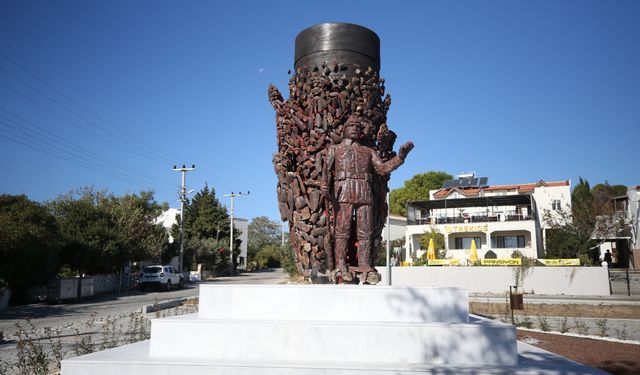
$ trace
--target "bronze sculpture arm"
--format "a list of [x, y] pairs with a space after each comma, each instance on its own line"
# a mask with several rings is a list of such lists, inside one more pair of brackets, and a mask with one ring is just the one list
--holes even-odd
[[268, 93], [269, 101], [274, 109], [276, 109], [276, 110], [283, 104], [284, 100], [281, 94], [275, 85], [271, 84], [270, 84], [268, 89]]
[[383, 162], [379, 155], [375, 152], [372, 152], [373, 158], [373, 162], [374, 168], [377, 174], [384, 176], [389, 175], [393, 171], [403, 164], [405, 159], [409, 152], [413, 149], [414, 145], [412, 142], [408, 142], [400, 147], [399, 154], [386, 162]]
[[328, 147], [327, 154], [323, 169], [322, 170], [322, 178], [320, 188], [321, 194], [330, 199], [330, 193], [331, 187], [333, 180], [333, 171], [335, 160], [335, 149], [332, 147]]

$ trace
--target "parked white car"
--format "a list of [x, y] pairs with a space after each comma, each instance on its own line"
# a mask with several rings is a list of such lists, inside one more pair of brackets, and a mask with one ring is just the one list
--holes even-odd
[[184, 286], [184, 276], [171, 266], [167, 265], [150, 265], [144, 267], [140, 276], [140, 289], [144, 290], [149, 286], [153, 286], [156, 288], [161, 288], [165, 290], [171, 290], [171, 288], [176, 286], [180, 288]]

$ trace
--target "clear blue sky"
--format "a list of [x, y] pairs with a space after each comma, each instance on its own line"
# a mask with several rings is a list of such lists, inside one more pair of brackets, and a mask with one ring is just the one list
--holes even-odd
[[271, 156], [276, 150], [275, 115], [267, 100], [267, 85], [274, 82], [287, 97], [288, 70], [293, 67], [294, 37], [306, 27], [323, 22], [353, 22], [373, 29], [381, 38], [382, 75], [393, 100], [388, 123], [398, 135], [398, 145], [410, 139], [417, 145], [405, 164], [392, 176], [391, 187], [396, 189], [415, 174], [431, 170], [451, 172], [475, 171], [494, 184], [587, 178], [592, 185], [607, 180], [613, 184], [640, 185], [639, 151], [640, 141], [640, 1], [350, 1], [327, 3], [292, 1], [51, 1], [7, 0], [0, 2], [0, 127], [0, 154], [3, 164], [0, 180], [0, 193], [23, 194], [41, 202], [76, 188], [90, 185], [119, 194], [154, 189], [157, 199], [178, 207], [175, 195], [181, 176], [171, 170], [173, 164], [196, 164], [197, 170], [188, 174], [188, 186], [199, 191], [207, 181], [227, 207], [230, 201], [221, 194], [250, 190], [252, 195], [236, 200], [237, 215], [247, 218], [263, 215], [278, 219]]

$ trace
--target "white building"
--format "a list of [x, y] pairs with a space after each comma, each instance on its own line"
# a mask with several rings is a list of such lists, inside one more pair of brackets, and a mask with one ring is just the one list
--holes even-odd
[[174, 239], [171, 235], [171, 229], [173, 225], [177, 223], [176, 217], [180, 214], [180, 209], [174, 208], [169, 208], [164, 211], [156, 218], [155, 223], [160, 224], [165, 228], [169, 236], [169, 243], [173, 243]]
[[382, 240], [386, 241], [387, 235], [389, 232], [389, 237], [392, 241], [401, 238], [405, 238], [405, 236], [407, 221], [406, 217], [400, 215], [390, 214], [389, 217], [389, 230], [387, 230], [386, 221], [382, 233]]
[[628, 199], [627, 210], [627, 217], [631, 225], [630, 247], [631, 251], [633, 266], [636, 270], [640, 268], [640, 239], [638, 238], [640, 235], [640, 185], [628, 187], [627, 194]]
[[476, 243], [478, 258], [510, 258], [514, 251], [518, 250], [525, 256], [538, 259], [544, 256], [545, 233], [548, 228], [543, 219], [544, 212], [559, 218], [562, 211], [571, 212], [570, 181], [548, 182], [541, 180], [536, 183], [488, 186], [486, 178], [476, 178], [472, 175], [445, 182], [444, 187], [430, 192], [430, 200], [411, 202], [407, 202], [406, 260], [419, 256], [425, 249], [421, 249], [420, 240], [424, 232], [434, 229], [444, 235], [445, 243], [446, 257], [465, 260], [469, 258], [472, 241]]
[[242, 241], [240, 246], [238, 258], [238, 269], [246, 269], [247, 260], [248, 238], [248, 227], [249, 223], [247, 219], [241, 218], [234, 218], [233, 222], [234, 224], [234, 228], [241, 232], [238, 238]]
[[[242, 241], [240, 247], [238, 257], [238, 269], [246, 269], [248, 234], [248, 220], [243, 218], [234, 218], [234, 228], [238, 230], [240, 234], [238, 238]], [[156, 218], [155, 223], [163, 225], [169, 235], [169, 241], [171, 244], [174, 240], [171, 236], [171, 229], [173, 225], [177, 223], [176, 217], [180, 212], [180, 210], [176, 208], [169, 208], [168, 210], [164, 211]], [[233, 250], [238, 251], [238, 248]]]
[[[393, 241], [399, 239], [405, 240], [406, 229], [407, 223], [407, 218], [400, 215], [390, 214], [388, 218], [389, 228], [387, 230], [387, 223], [385, 220], [385, 225], [382, 231], [382, 240], [386, 241], [388, 236], [392, 242]], [[390, 249], [394, 255], [391, 259], [395, 264], [396, 260], [400, 261], [404, 260], [403, 256], [403, 252], [404, 244], [397, 247], [395, 246]]]
[[606, 251], [610, 251], [612, 255], [612, 266], [616, 268], [629, 268], [638, 269], [640, 266], [640, 240], [637, 238], [640, 233], [640, 185], [627, 187], [626, 195], [612, 198], [613, 211], [613, 215], [598, 216], [592, 239], [599, 241], [600, 259], [602, 260]]

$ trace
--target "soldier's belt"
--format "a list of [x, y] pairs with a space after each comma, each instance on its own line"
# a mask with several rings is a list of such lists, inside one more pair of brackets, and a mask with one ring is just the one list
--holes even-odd
[[360, 173], [342, 172], [338, 172], [336, 176], [337, 181], [338, 180], [355, 179], [364, 180], [368, 182], [372, 182], [372, 175], [368, 173]]

